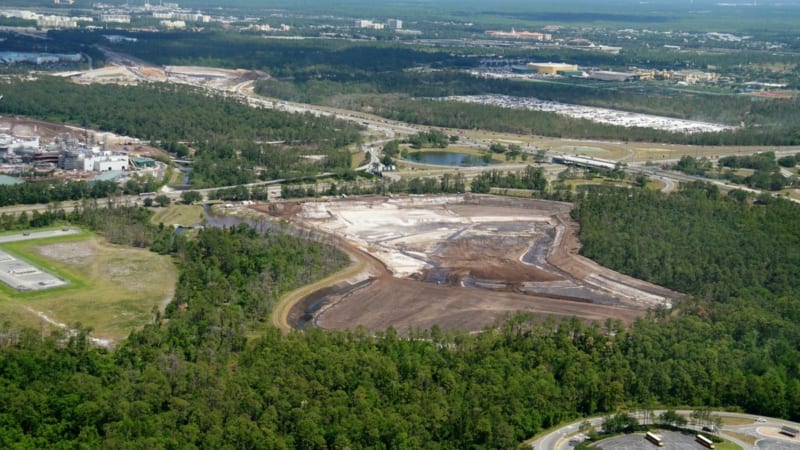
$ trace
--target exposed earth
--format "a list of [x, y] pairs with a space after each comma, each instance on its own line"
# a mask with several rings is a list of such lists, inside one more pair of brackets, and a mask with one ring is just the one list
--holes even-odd
[[681, 294], [614, 272], [578, 255], [577, 226], [569, 215], [571, 204], [545, 201], [474, 195], [343, 199], [328, 201], [275, 203], [258, 207], [260, 211], [292, 222], [299, 226], [322, 231], [339, 238], [345, 248], [365, 263], [362, 271], [306, 296], [291, 308], [287, 320], [294, 326], [304, 326], [308, 323], [324, 328], [352, 328], [361, 325], [372, 332], [392, 327], [402, 333], [415, 329], [426, 329], [436, 325], [443, 329], [482, 330], [517, 312], [527, 312], [556, 317], [578, 317], [587, 321], [619, 320], [630, 323], [650, 308], [670, 306]]

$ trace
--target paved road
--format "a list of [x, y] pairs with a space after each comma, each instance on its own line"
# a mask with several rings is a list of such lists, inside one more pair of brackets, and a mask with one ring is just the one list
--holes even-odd
[[17, 233], [0, 235], [0, 244], [27, 240], [42, 239], [52, 237], [75, 234], [79, 234], [80, 230], [72, 228], [68, 228], [64, 229], [58, 230], [41, 231], [21, 232]]
[[[740, 446], [744, 449], [775, 450], [779, 449], [792, 450], [800, 450], [800, 439], [788, 440], [772, 439], [758, 432], [758, 428], [767, 428], [778, 429], [784, 426], [800, 429], [800, 424], [781, 419], [765, 418], [756, 415], [718, 411], [712, 411], [712, 415], [717, 417], [752, 420], [751, 424], [723, 426], [719, 433], [720, 436]], [[569, 442], [578, 436], [580, 424], [585, 420], [596, 428], [600, 427], [605, 417], [596, 417], [594, 418], [584, 419], [565, 425], [542, 436], [525, 442], [537, 450], [562, 450], [574, 447]], [[753, 436], [758, 439], [755, 448], [731, 435], [726, 433], [726, 431]], [[678, 410], [677, 413], [687, 417], [691, 414], [691, 410]], [[652, 411], [651, 416], [657, 416], [665, 411]], [[631, 414], [644, 423], [640, 414]]]

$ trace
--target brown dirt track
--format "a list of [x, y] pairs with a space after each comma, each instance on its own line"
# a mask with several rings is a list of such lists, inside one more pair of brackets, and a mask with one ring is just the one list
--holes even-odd
[[[410, 205], [396, 199], [374, 198], [329, 202], [331, 219], [318, 214], [314, 218], [302, 217], [302, 204], [288, 202], [260, 210], [292, 221], [304, 227], [330, 231], [331, 222], [340, 214], [344, 222], [360, 226], [370, 217], [379, 217], [377, 226], [370, 228], [337, 230], [333, 234], [348, 238], [342, 244], [365, 269], [355, 278], [352, 273], [328, 279], [326, 283], [284, 305], [283, 319], [294, 325], [308, 321], [316, 326], [333, 329], [355, 328], [360, 325], [373, 332], [392, 327], [402, 333], [412, 329], [426, 329], [436, 325], [443, 329], [480, 330], [520, 311], [559, 318], [575, 317], [592, 322], [615, 318], [629, 324], [651, 307], [681, 299], [680, 294], [612, 271], [578, 255], [577, 225], [569, 218], [570, 204], [529, 200], [516, 200], [487, 196], [469, 196], [452, 198], [443, 205], [423, 205], [419, 199], [409, 199]], [[386, 264], [386, 249], [398, 249], [417, 258], [424, 254], [429, 267], [409, 277], [393, 276]], [[542, 247], [540, 260], [530, 260], [527, 255], [539, 242]], [[385, 212], [384, 205], [393, 202], [399, 205], [396, 211]], [[422, 217], [416, 227], [409, 225], [410, 218]], [[441, 229], [448, 227], [456, 231], [443, 237]], [[392, 223], [391, 214], [396, 214], [399, 221], [393, 230]], [[385, 252], [376, 259], [373, 255], [375, 248]], [[423, 215], [427, 211], [439, 215], [432, 218]], [[373, 241], [358, 240], [369, 235]], [[361, 215], [366, 210], [371, 216]]]

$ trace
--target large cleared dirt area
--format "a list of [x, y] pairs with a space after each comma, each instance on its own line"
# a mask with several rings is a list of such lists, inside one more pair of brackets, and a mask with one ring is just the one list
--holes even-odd
[[543, 316], [576, 317], [589, 321], [616, 319], [629, 323], [648, 309], [661, 306], [669, 307], [681, 294], [614, 272], [578, 255], [577, 226], [569, 217], [570, 204], [554, 202], [474, 195], [344, 199], [314, 202], [273, 204], [265, 212], [338, 237], [346, 247], [361, 258], [364, 269], [360, 274], [309, 295], [293, 307], [289, 315], [289, 322], [297, 326], [313, 325], [325, 328], [352, 328], [361, 325], [374, 332], [391, 326], [401, 332], [438, 326], [444, 329], [456, 328], [473, 331], [489, 326], [516, 312], [532, 312]]

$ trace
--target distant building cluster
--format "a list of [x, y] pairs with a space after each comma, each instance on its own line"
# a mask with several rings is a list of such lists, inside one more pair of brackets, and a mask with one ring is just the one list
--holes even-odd
[[375, 22], [371, 20], [361, 19], [356, 19], [353, 24], [354, 28], [368, 29], [379, 30], [386, 28], [394, 30], [398, 30], [402, 29], [403, 25], [402, 20], [396, 19], [389, 19], [384, 23]]
[[277, 31], [281, 31], [285, 32], [291, 30], [291, 26], [284, 24], [280, 24], [280, 26], [276, 28], [271, 27], [269, 24], [251, 24], [245, 29], [249, 30], [266, 32]]
[[58, 15], [46, 15], [27, 10], [13, 10], [7, 9], [5, 10], [0, 10], [0, 17], [13, 18], [36, 21], [36, 26], [42, 28], [50, 29], [51, 28], [57, 28], [64, 29], [77, 28], [80, 22], [92, 22], [94, 18], [90, 17], [64, 16]]
[[77, 63], [82, 60], [82, 54], [65, 54], [43, 53], [9, 52], [0, 52], [0, 65], [7, 65], [20, 63], [37, 64], [35, 65], [61, 63], [59, 62]]
[[553, 36], [549, 33], [534, 32], [524, 31], [516, 31], [513, 27], [510, 32], [503, 31], [491, 30], [486, 31], [486, 34], [493, 37], [497, 37], [517, 39], [524, 39], [542, 41], [551, 41]]
[[677, 71], [661, 70], [639, 69], [634, 68], [626, 72], [603, 70], [580, 70], [577, 65], [565, 63], [541, 62], [532, 62], [525, 65], [519, 64], [512, 66], [512, 72], [520, 74], [531, 73], [548, 76], [561, 76], [592, 79], [592, 80], [612, 82], [627, 82], [649, 80], [669, 80], [684, 84], [709, 83], [715, 83], [719, 81], [719, 74], [712, 72], [705, 72], [697, 70], [681, 70]]
[[158, 23], [163, 27], [169, 29], [182, 29], [186, 27], [186, 22], [182, 20], [174, 20], [176, 21], [168, 20], [162, 20]]
[[[92, 3], [93, 8], [96, 12], [94, 17], [78, 17], [63, 15], [47, 15], [28, 10], [16, 10], [6, 9], [0, 10], [0, 17], [16, 18], [35, 21], [38, 28], [45, 29], [73, 29], [83, 26], [87, 28], [101, 28], [104, 26], [85, 25], [84, 22], [97, 22], [103, 24], [130, 24], [135, 18], [148, 17], [161, 20], [161, 25], [167, 28], [185, 28], [187, 23], [207, 23], [212, 21], [212, 17], [203, 13], [179, 8], [178, 3], [161, 3], [157, 5], [150, 5], [149, 0], [145, 0], [144, 6], [119, 5], [114, 5], [102, 3]], [[54, 0], [54, 4], [61, 5], [73, 4], [75, 0]]]
[[110, 23], [121, 23], [125, 24], [131, 22], [131, 16], [128, 14], [101, 14], [99, 18], [101, 22]]
[[207, 23], [211, 21], [211, 17], [201, 13], [177, 10], [159, 10], [152, 12], [152, 17], [156, 19], [172, 20], [188, 22], [194, 22]]

